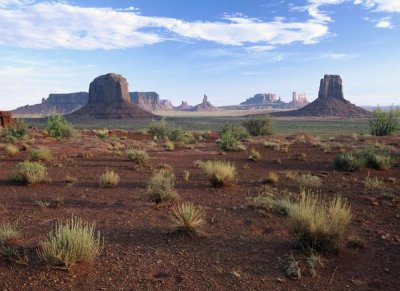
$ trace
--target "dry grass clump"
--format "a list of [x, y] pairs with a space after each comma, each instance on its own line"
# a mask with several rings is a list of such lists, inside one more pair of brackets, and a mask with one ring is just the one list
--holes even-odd
[[261, 160], [262, 157], [259, 151], [258, 151], [253, 148], [250, 150], [250, 154], [249, 159], [253, 161], [257, 161]]
[[188, 180], [189, 182], [190, 175], [190, 171], [186, 170], [184, 170], [183, 173], [183, 180], [187, 182]]
[[291, 202], [290, 197], [291, 196], [282, 197], [284, 198], [277, 198], [274, 193], [277, 189], [274, 189], [269, 186], [264, 186], [259, 190], [259, 195], [253, 198], [250, 198], [251, 202], [254, 207], [267, 209], [271, 209], [279, 213], [280, 214], [287, 215], [288, 212], [288, 208]]
[[143, 150], [132, 149], [128, 149], [126, 152], [126, 155], [128, 159], [132, 161], [137, 165], [142, 166], [147, 164], [149, 160], [149, 156], [147, 152]]
[[175, 147], [174, 143], [168, 140], [167, 140], [164, 145], [166, 150], [168, 151], [172, 151], [176, 148]]
[[161, 169], [156, 171], [147, 184], [147, 187], [143, 194], [146, 200], [154, 202], [158, 204], [162, 202], [171, 202], [176, 201], [179, 197], [178, 193], [175, 190], [175, 177], [174, 173], [170, 170], [165, 169]]
[[311, 174], [304, 174], [306, 175], [301, 175], [297, 180], [300, 190], [314, 190], [319, 189], [322, 185], [322, 180], [317, 176], [315, 176]]
[[107, 129], [97, 129], [99, 130], [94, 130], [95, 135], [101, 139], [105, 140], [106, 139], [109, 137], [109, 130]]
[[7, 222], [5, 223], [0, 223], [0, 245], [10, 240], [12, 240], [18, 238], [19, 234], [18, 230], [17, 230], [13, 224]]
[[385, 185], [384, 181], [380, 179], [376, 176], [374, 177], [370, 177], [370, 173], [368, 171], [368, 174], [364, 181], [364, 185], [366, 189], [375, 190], [377, 189], [381, 189], [385, 187]]
[[331, 151], [331, 146], [329, 144], [325, 143], [318, 143], [317, 147], [325, 153], [330, 153]]
[[231, 184], [235, 180], [236, 174], [236, 169], [234, 165], [230, 162], [226, 161], [207, 161], [203, 164], [203, 168], [210, 181], [211, 185], [215, 187], [220, 187], [225, 186]]
[[279, 176], [276, 172], [272, 171], [269, 171], [267, 175], [263, 180], [264, 185], [265, 184], [276, 185], [279, 181]]
[[48, 235], [47, 239], [38, 250], [38, 257], [45, 263], [54, 267], [68, 268], [73, 265], [79, 262], [91, 263], [100, 254], [103, 248], [103, 240], [101, 239], [100, 232], [95, 232], [95, 225], [84, 222], [79, 218], [74, 218], [74, 217], [64, 223], [62, 221], [58, 221]]
[[180, 235], [195, 236], [201, 233], [201, 229], [205, 223], [204, 216], [204, 211], [200, 208], [192, 203], [184, 203], [179, 206], [173, 209], [173, 217], [175, 224], [174, 228], [173, 233]]
[[291, 203], [288, 208], [288, 221], [291, 231], [296, 235], [301, 247], [305, 250], [314, 250], [324, 252], [329, 252], [334, 250], [338, 250], [345, 237], [351, 218], [351, 208], [347, 201], [339, 196], [336, 196], [328, 201], [321, 200], [321, 197], [311, 192], [302, 191], [298, 202]]
[[30, 154], [31, 160], [36, 161], [42, 161], [47, 162], [51, 160], [52, 160], [52, 154], [49, 149], [44, 148], [41, 148], [37, 149], [32, 149]]
[[120, 181], [120, 179], [119, 175], [115, 172], [111, 170], [106, 170], [100, 177], [99, 181], [99, 185], [102, 187], [114, 187], [118, 185]]
[[7, 144], [4, 149], [5, 149], [6, 152], [9, 157], [13, 157], [17, 154], [19, 153], [19, 148], [13, 144]]
[[36, 184], [42, 182], [44, 182], [48, 180], [48, 175], [47, 168], [43, 165], [37, 162], [24, 161], [17, 164], [14, 169], [14, 173], [10, 177], [12, 181], [23, 183], [32, 184]]
[[264, 147], [271, 149], [275, 151], [279, 151], [281, 147], [281, 144], [276, 142], [266, 141], [263, 143]]

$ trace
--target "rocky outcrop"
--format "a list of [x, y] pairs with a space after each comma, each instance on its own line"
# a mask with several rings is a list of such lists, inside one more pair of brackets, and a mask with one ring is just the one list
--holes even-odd
[[186, 101], [182, 101], [181, 105], [180, 105], [176, 107], [174, 107], [175, 110], [182, 111], [188, 111], [192, 109], [193, 107], [193, 106], [188, 104]]
[[289, 102], [289, 108], [299, 108], [303, 107], [308, 104], [309, 104], [307, 97], [305, 93], [299, 94], [298, 94], [295, 92], [293, 92], [292, 97], [292, 101]]
[[208, 99], [207, 95], [204, 95], [202, 103], [199, 104], [193, 107], [190, 111], [207, 112], [218, 111], [219, 109], [211, 104], [208, 100]]
[[241, 105], [267, 105], [274, 102], [278, 101], [278, 99], [275, 94], [269, 93], [258, 93], [260, 94], [256, 94], [252, 97], [246, 99], [246, 101], [241, 103]]
[[58, 94], [50, 94], [47, 99], [43, 98], [41, 104], [29, 105], [23, 106], [13, 110], [13, 113], [21, 115], [47, 115], [50, 113], [55, 111], [61, 114], [68, 114], [73, 112], [87, 105], [89, 96], [88, 92], [76, 92], [78, 93]]
[[168, 100], [160, 100], [159, 95], [155, 92], [130, 92], [130, 97], [133, 104], [137, 105], [143, 109], [149, 111], [153, 111], [168, 110], [172, 108], [172, 103]]
[[0, 127], [5, 127], [14, 125], [14, 121], [12, 117], [12, 113], [8, 111], [0, 111]]
[[132, 104], [128, 89], [128, 83], [126, 79], [120, 75], [113, 73], [108, 73], [110, 74], [103, 75], [96, 78], [92, 81], [89, 87], [89, 101], [87, 105], [68, 116], [74, 119], [80, 119], [92, 118], [101, 119], [129, 119], [153, 117], [154, 115], [134, 104]]
[[277, 112], [272, 114], [276, 116], [310, 116], [325, 117], [329, 116], [336, 117], [365, 117], [370, 116], [371, 113], [361, 108], [356, 106], [345, 99], [344, 98], [342, 80], [339, 75], [325, 75], [323, 79], [321, 79], [318, 97], [315, 101], [297, 110], [285, 112]]

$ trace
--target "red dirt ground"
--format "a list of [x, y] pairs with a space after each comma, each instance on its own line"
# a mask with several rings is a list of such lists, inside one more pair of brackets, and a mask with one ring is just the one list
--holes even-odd
[[[53, 152], [55, 160], [47, 163], [52, 182], [33, 186], [16, 185], [9, 181], [8, 177], [16, 163], [22, 161], [28, 156], [28, 152], [20, 152], [15, 158], [6, 157], [4, 149], [0, 149], [0, 218], [17, 222], [22, 236], [15, 244], [26, 249], [29, 260], [27, 266], [17, 264], [0, 257], [0, 287], [5, 290], [83, 290], [103, 289], [108, 290], [126, 289], [135, 290], [387, 290], [400, 290], [400, 202], [400, 170], [398, 162], [391, 170], [381, 171], [365, 169], [350, 173], [334, 171], [332, 161], [338, 152], [333, 145], [340, 143], [347, 149], [364, 146], [377, 141], [391, 146], [394, 152], [399, 151], [400, 137], [383, 138], [361, 137], [357, 140], [347, 137], [340, 137], [328, 142], [332, 145], [333, 153], [324, 153], [309, 142], [292, 144], [288, 153], [264, 148], [262, 142], [269, 139], [291, 140], [291, 137], [277, 136], [253, 139], [246, 143], [246, 147], [258, 149], [264, 158], [258, 162], [249, 161], [249, 152], [235, 152], [222, 155], [215, 142], [217, 135], [213, 134], [191, 147], [178, 145], [173, 152], [164, 151], [161, 143], [155, 146], [149, 136], [129, 132], [117, 131], [112, 134], [122, 137], [119, 147], [145, 147], [150, 154], [152, 167], [137, 169], [114, 149], [110, 149], [109, 142], [101, 140], [91, 132], [81, 132], [81, 137], [66, 141], [51, 140], [35, 130], [33, 147], [45, 146]], [[300, 280], [293, 280], [286, 277], [277, 266], [279, 257], [292, 253], [304, 269], [306, 257], [296, 250], [294, 237], [287, 231], [285, 217], [268, 210], [257, 209], [249, 205], [248, 197], [255, 197], [262, 178], [271, 170], [276, 171], [281, 178], [276, 188], [298, 193], [296, 181], [286, 178], [286, 172], [312, 173], [323, 178], [322, 191], [327, 197], [339, 193], [348, 199], [352, 206], [353, 218], [350, 232], [364, 241], [366, 248], [358, 249], [346, 247], [337, 255], [328, 255], [314, 278], [305, 272]], [[73, 214], [96, 224], [105, 240], [104, 252], [92, 265], [77, 264], [69, 271], [49, 269], [39, 264], [34, 252], [57, 219], [69, 219]], [[157, 207], [151, 203], [143, 201], [140, 194], [154, 169], [162, 162], [173, 166], [177, 179], [176, 188], [182, 201], [191, 201], [205, 208], [207, 223], [203, 237], [193, 239], [172, 237], [166, 234], [171, 228], [171, 206]], [[220, 159], [233, 161], [238, 169], [238, 179], [234, 187], [213, 189], [202, 170], [194, 166], [194, 160]], [[121, 176], [121, 182], [116, 188], [106, 189], [98, 187], [99, 176], [106, 168], [115, 170]], [[377, 176], [385, 181], [385, 190], [373, 192], [365, 189], [363, 182], [369, 171], [371, 176]], [[63, 207], [42, 209], [33, 201], [54, 199], [58, 197], [65, 199]], [[77, 178], [77, 182], [68, 188], [64, 181], [67, 174]], [[182, 174], [184, 170], [190, 170], [189, 182], [183, 181]], [[302, 153], [307, 154], [304, 161], [294, 158]]]

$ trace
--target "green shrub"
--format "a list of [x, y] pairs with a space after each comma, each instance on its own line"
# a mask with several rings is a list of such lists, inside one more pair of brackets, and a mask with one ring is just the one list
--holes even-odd
[[149, 161], [149, 156], [147, 152], [143, 150], [132, 149], [128, 149], [126, 152], [126, 155], [128, 159], [132, 161], [137, 165], [141, 166], [146, 165]]
[[19, 163], [15, 166], [14, 172], [11, 176], [11, 180], [18, 182], [30, 184], [36, 184], [38, 183], [47, 181], [48, 177], [48, 175], [47, 168], [41, 164], [37, 162], [24, 161]]
[[236, 168], [232, 163], [224, 161], [206, 161], [202, 166], [206, 174], [207, 175], [212, 186], [219, 187], [228, 185], [234, 181], [236, 176]]
[[169, 170], [165, 169], [161, 169], [156, 171], [147, 184], [147, 187], [144, 193], [144, 197], [148, 200], [154, 202], [158, 204], [162, 202], [172, 202], [178, 199], [178, 194], [175, 190], [175, 176], [173, 172]]
[[106, 170], [100, 177], [99, 181], [99, 185], [102, 187], [110, 187], [108, 188], [114, 187], [118, 185], [120, 181], [120, 179], [119, 175], [115, 172], [111, 170]]
[[109, 134], [109, 130], [107, 129], [100, 129], [98, 130], [94, 130], [94, 134], [95, 133], [98, 138], [99, 136], [99, 138], [104, 140], [108, 138]]
[[220, 149], [224, 150], [225, 151], [241, 151], [246, 150], [246, 148], [235, 135], [233, 132], [227, 131], [223, 133], [222, 133], [220, 138], [219, 145]]
[[382, 136], [391, 135], [395, 133], [396, 131], [400, 130], [400, 109], [392, 109], [388, 111], [384, 111], [378, 108], [372, 112], [372, 116], [369, 121], [369, 125], [371, 134], [377, 136]]
[[19, 148], [13, 144], [8, 144], [5, 146], [5, 150], [7, 154], [9, 157], [13, 157], [17, 154], [19, 153]]
[[300, 190], [314, 190], [319, 189], [322, 185], [322, 180], [317, 176], [316, 176], [309, 174], [304, 174], [306, 175], [301, 175], [297, 180]]
[[184, 203], [179, 206], [173, 209], [173, 217], [175, 224], [173, 232], [180, 235], [195, 236], [199, 234], [205, 222], [204, 217], [204, 213], [202, 209], [196, 206], [192, 203]]
[[245, 128], [241, 126], [235, 124], [229, 123], [225, 123], [221, 129], [220, 132], [220, 136], [221, 136], [227, 133], [230, 133], [235, 139], [239, 141], [243, 141], [247, 139], [249, 136], [249, 135]]
[[7, 142], [15, 142], [18, 140], [24, 139], [28, 138], [28, 126], [24, 120], [20, 119], [16, 119], [15, 123], [14, 125], [3, 128], [2, 133], [3, 136]]
[[51, 137], [59, 139], [64, 138], [68, 138], [72, 137], [75, 133], [75, 131], [71, 123], [68, 122], [62, 115], [58, 114], [53, 114], [48, 117], [48, 120], [45, 129], [46, 131]]
[[242, 124], [246, 128], [250, 135], [254, 136], [258, 136], [269, 135], [273, 134], [272, 121], [271, 117], [267, 115], [263, 115], [265, 116], [253, 116], [251, 117]]
[[271, 149], [275, 151], [279, 151], [281, 148], [281, 144], [279, 143], [267, 141], [266, 141], [263, 143], [264, 147]]
[[367, 148], [359, 150], [354, 150], [350, 152], [340, 154], [335, 157], [334, 165], [336, 169], [346, 171], [353, 171], [365, 167], [381, 170], [389, 169], [392, 164], [392, 158], [388, 150], [385, 148], [369, 147], [371, 148]]
[[354, 171], [359, 169], [363, 167], [365, 163], [364, 159], [358, 155], [352, 152], [347, 152], [349, 153], [343, 153], [336, 156], [334, 162], [335, 167], [337, 170], [348, 171]]
[[181, 127], [175, 127], [174, 125], [170, 124], [163, 118], [158, 121], [154, 120], [150, 123], [148, 132], [155, 138], [164, 140], [168, 140], [176, 142], [189, 143], [195, 140], [193, 135], [189, 132], [184, 131]]
[[167, 140], [164, 145], [166, 150], [168, 151], [172, 151], [176, 148], [175, 147], [174, 143], [168, 140]]
[[32, 160], [35, 161], [44, 161], [46, 162], [51, 160], [52, 158], [52, 154], [49, 149], [43, 148], [39, 148], [41, 149], [32, 149], [30, 155]]
[[73, 218], [71, 220], [67, 220], [64, 224], [62, 221], [58, 221], [48, 235], [47, 239], [38, 250], [38, 257], [45, 263], [54, 267], [63, 267], [67, 268], [79, 262], [91, 263], [95, 258], [99, 256], [103, 248], [103, 243], [99, 232], [96, 233], [95, 229], [95, 225], [84, 222], [79, 218]]
[[323, 200], [319, 196], [312, 193], [303, 191], [298, 202], [290, 203], [288, 210], [288, 216], [289, 226], [291, 230], [296, 236], [300, 244], [305, 250], [309, 251], [316, 250], [314, 251], [328, 252], [338, 250], [345, 237], [351, 218], [351, 209], [347, 201], [339, 196], [333, 198], [327, 202]]

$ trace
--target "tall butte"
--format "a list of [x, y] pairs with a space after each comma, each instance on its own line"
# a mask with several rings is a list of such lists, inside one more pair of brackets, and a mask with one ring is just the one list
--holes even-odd
[[272, 115], [279, 116], [315, 116], [326, 117], [330, 116], [337, 117], [365, 117], [370, 116], [370, 112], [354, 105], [344, 98], [343, 89], [343, 85], [341, 77], [338, 75], [324, 75], [324, 78], [320, 80], [320, 84], [318, 98], [311, 103], [297, 110], [284, 112], [277, 112]]
[[108, 73], [110, 74], [103, 75], [96, 78], [90, 83], [89, 90], [89, 97], [88, 104], [82, 108], [74, 112], [69, 116], [73, 118], [87, 118], [85, 117], [101, 119], [134, 119], [138, 118], [155, 117], [152, 113], [144, 110], [136, 105], [132, 104], [129, 92], [127, 80], [121, 75], [113, 73]]

